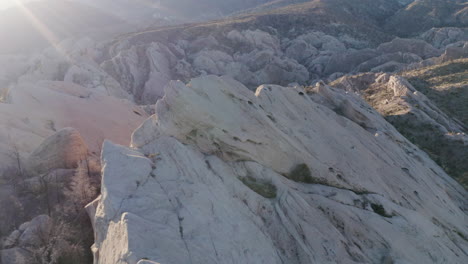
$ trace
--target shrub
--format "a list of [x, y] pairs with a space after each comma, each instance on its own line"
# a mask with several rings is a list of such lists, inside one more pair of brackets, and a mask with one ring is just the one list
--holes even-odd
[[316, 183], [312, 177], [311, 172], [309, 168], [306, 164], [302, 163], [303, 164], [299, 164], [293, 168], [287, 177], [288, 178], [292, 180], [297, 182], [312, 183]]
[[276, 198], [277, 190], [276, 186], [271, 183], [264, 180], [258, 180], [250, 176], [246, 177], [239, 178], [245, 185], [258, 194], [264, 197], [269, 199], [273, 199]]
[[387, 214], [384, 208], [381, 204], [372, 203], [371, 205], [371, 209], [372, 208], [374, 212], [384, 217], [391, 218], [392, 216]]

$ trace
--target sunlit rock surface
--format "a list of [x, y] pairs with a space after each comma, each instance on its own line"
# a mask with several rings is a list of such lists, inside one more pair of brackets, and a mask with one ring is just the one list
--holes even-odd
[[85, 160], [88, 154], [88, 150], [86, 144], [77, 130], [70, 128], [64, 128], [46, 139], [28, 158], [26, 162], [26, 171], [31, 175], [46, 173], [59, 168], [71, 169], [76, 167], [80, 161]]
[[[468, 256], [466, 191], [453, 180], [424, 153], [406, 140], [374, 110], [356, 95], [331, 88], [321, 83], [307, 90], [269, 85], [259, 87], [255, 94], [231, 78], [207, 76], [194, 79], [187, 85], [173, 81], [166, 89], [165, 97], [157, 103], [156, 115], [147, 120], [134, 132], [130, 148], [106, 142], [103, 149], [102, 160], [103, 165], [102, 196], [88, 208], [94, 222], [96, 241], [93, 249], [97, 263], [223, 263], [464, 263]], [[302, 170], [303, 182], [296, 182], [299, 166]]]

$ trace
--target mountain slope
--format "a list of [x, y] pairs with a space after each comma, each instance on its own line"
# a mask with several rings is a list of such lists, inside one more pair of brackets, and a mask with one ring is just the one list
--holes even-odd
[[347, 76], [335, 81], [332, 85], [346, 90], [359, 93], [370, 105], [376, 109], [401, 133], [412, 142], [428, 153], [445, 171], [459, 181], [464, 187], [468, 187], [468, 164], [464, 161], [468, 160], [467, 113], [468, 90], [467, 84], [468, 74], [467, 59], [461, 59], [411, 71], [406, 71], [401, 73], [408, 81], [398, 76], [391, 76], [387, 74], [372, 74], [368, 73], [354, 76]]
[[87, 0], [74, 0], [74, 1], [87, 4], [98, 8], [107, 12], [110, 12], [122, 18], [131, 23], [144, 21], [150, 23], [155, 18], [161, 18], [172, 19], [182, 21], [197, 21], [218, 18], [236, 12], [241, 12], [244, 10], [272, 1], [273, 0], [226, 0], [222, 1], [212, 0], [200, 0], [196, 1], [188, 0], [150, 0], [142, 1], [120, 0], [101, 0], [97, 1]]
[[407, 79], [417, 90], [423, 93], [433, 102], [446, 112], [462, 122], [465, 127], [468, 127], [468, 105], [465, 103], [468, 102], [468, 58], [451, 61], [436, 65], [415, 70], [403, 72], [401, 75]]
[[[255, 94], [239, 83], [229, 78], [206, 76], [192, 80], [188, 86], [176, 81], [167, 87], [165, 97], [156, 104], [156, 114], [133, 133], [131, 149], [105, 142], [102, 158], [103, 168], [102, 198], [87, 206], [96, 227], [95, 260], [102, 264], [129, 263], [274, 263], [445, 263], [463, 263], [467, 256], [466, 191], [454, 181], [423, 152], [409, 142], [357, 96], [319, 84], [310, 90], [269, 85], [259, 87]], [[342, 108], [339, 115], [331, 109]]]
[[468, 3], [463, 0], [416, 0], [405, 8], [399, 11], [385, 22], [385, 28], [391, 32], [401, 36], [413, 36], [422, 31], [428, 30], [434, 27], [448, 27], [452, 26], [459, 27], [468, 27]]

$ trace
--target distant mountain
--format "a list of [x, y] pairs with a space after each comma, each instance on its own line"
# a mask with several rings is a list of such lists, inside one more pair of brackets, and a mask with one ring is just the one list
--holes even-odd
[[434, 27], [445, 27], [449, 26], [468, 27], [468, 2], [463, 0], [416, 0], [405, 8], [400, 10], [385, 23], [385, 28], [391, 32], [403, 36], [409, 36], [414, 35], [422, 31], [428, 30]]
[[126, 20], [131, 23], [139, 23], [143, 22], [150, 23], [156, 18], [168, 20], [201, 21], [199, 20], [218, 18], [236, 12], [242, 11], [248, 9], [270, 2], [276, 2], [272, 0], [225, 0], [221, 1], [217, 0], [200, 0], [196, 1], [190, 0], [152, 0], [142, 1], [120, 0], [74, 0], [74, 1], [87, 4], [114, 14]]

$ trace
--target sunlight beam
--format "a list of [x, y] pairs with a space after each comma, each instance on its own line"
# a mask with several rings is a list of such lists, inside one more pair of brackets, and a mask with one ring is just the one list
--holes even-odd
[[66, 52], [59, 46], [60, 39], [56, 37], [54, 33], [48, 29], [46, 25], [41, 22], [20, 0], [12, 0], [14, 1], [14, 5], [19, 8], [19, 9], [31, 23], [33, 27], [37, 30], [56, 51], [67, 59], [68, 59], [68, 56]]

